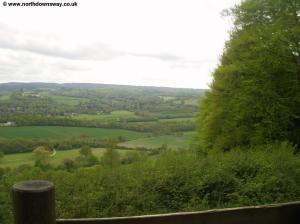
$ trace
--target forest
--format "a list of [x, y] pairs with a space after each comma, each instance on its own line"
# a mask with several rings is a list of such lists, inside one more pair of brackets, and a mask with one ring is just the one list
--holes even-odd
[[[80, 218], [126, 216], [202, 210], [295, 201], [300, 201], [300, 0], [245, 0], [232, 8], [223, 11], [223, 15], [234, 22], [218, 66], [212, 73], [213, 80], [208, 90], [181, 89], [150, 87], [138, 87], [90, 84], [11, 83], [0, 85], [0, 112], [1, 118], [0, 137], [0, 224], [12, 224], [10, 189], [13, 184], [22, 180], [42, 179], [52, 181], [56, 187], [56, 210], [58, 218]], [[22, 164], [26, 157], [29, 162]], [[55, 152], [62, 158], [57, 159]]]

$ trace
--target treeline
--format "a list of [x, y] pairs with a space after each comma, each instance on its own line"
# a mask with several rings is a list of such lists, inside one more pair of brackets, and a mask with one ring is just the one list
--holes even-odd
[[71, 171], [50, 169], [44, 170], [38, 167], [33, 168], [23, 166], [14, 170], [5, 170], [0, 168], [0, 224], [12, 224], [12, 217], [10, 191], [12, 185], [19, 181], [35, 179], [45, 179], [54, 182], [56, 190], [56, 210], [58, 218], [79, 218], [124, 216], [154, 214], [183, 211], [196, 211], [217, 208], [232, 207], [285, 202], [299, 200], [300, 196], [300, 160], [299, 155], [294, 155], [294, 148], [286, 142], [266, 145], [250, 150], [236, 149], [226, 153], [211, 151], [206, 155], [192, 151], [167, 151], [155, 157], [141, 157], [128, 165], [111, 162], [110, 156], [98, 165], [87, 169], [81, 168]]
[[7, 154], [30, 152], [36, 148], [42, 146], [50, 149], [63, 150], [67, 150], [71, 149], [80, 148], [83, 146], [89, 146], [95, 148], [115, 148], [119, 142], [123, 141], [122, 137], [115, 139], [109, 139], [111, 138], [103, 139], [98, 139], [87, 137], [81, 137], [79, 138], [72, 138], [64, 140], [60, 140], [26, 139], [0, 139], [0, 152]]
[[198, 105], [184, 103], [189, 100], [196, 101], [202, 95], [204, 91], [198, 90], [191, 90], [154, 88], [132, 87], [99, 86], [99, 89], [95, 88], [85, 88], [75, 87], [69, 88], [41, 89], [32, 87], [31, 91], [29, 86], [25, 84], [23, 90], [22, 84], [14, 86], [20, 86], [19, 90], [12, 88], [15, 92], [6, 93], [2, 96], [6, 96], [6, 100], [0, 100], [0, 113], [1, 117], [6, 117], [12, 115], [20, 115], [28, 114], [33, 115], [37, 114], [45, 116], [63, 116], [67, 113], [87, 114], [110, 113], [119, 110], [125, 110], [137, 113], [171, 113], [175, 114], [190, 113], [195, 113], [198, 109]]
[[104, 128], [110, 128], [123, 129], [135, 131], [146, 132], [151, 132], [157, 134], [167, 134], [173, 132], [187, 131], [191, 131], [195, 130], [196, 124], [192, 121], [170, 121], [154, 122], [150, 122], [143, 120], [134, 120], [137, 122], [115, 121], [106, 121], [78, 119], [73, 119], [70, 117], [52, 117], [40, 116], [26, 115], [22, 116], [11, 117], [14, 122], [19, 126], [60, 126], [81, 127]]

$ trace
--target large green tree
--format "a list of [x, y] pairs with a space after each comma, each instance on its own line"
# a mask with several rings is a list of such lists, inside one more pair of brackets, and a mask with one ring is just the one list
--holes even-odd
[[49, 165], [51, 154], [50, 150], [43, 146], [38, 146], [33, 152], [33, 157], [35, 160], [35, 164], [36, 166], [45, 167], [48, 165]]
[[233, 18], [234, 25], [230, 35], [230, 40], [227, 42], [219, 65], [213, 74], [213, 80], [210, 91], [206, 94], [201, 103], [199, 117], [199, 138], [201, 146], [205, 149], [216, 148], [227, 150], [236, 146], [260, 144], [276, 140], [288, 140], [296, 144], [300, 144], [300, 0], [245, 0], [226, 13]]

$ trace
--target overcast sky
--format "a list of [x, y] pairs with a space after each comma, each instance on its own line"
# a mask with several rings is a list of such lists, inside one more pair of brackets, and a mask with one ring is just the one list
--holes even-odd
[[[211, 73], [217, 65], [230, 29], [230, 22], [228, 18], [222, 18], [220, 14], [222, 10], [231, 7], [240, 0], [77, 0], [78, 7], [11, 7], [0, 5], [0, 82], [20, 81], [25, 82], [78, 82], [143, 85], [197, 88], [207, 88], [211, 80]], [[7, 0], [7, 2], [31, 2], [22, 0]], [[43, 2], [48, 0], [39, 0]]]

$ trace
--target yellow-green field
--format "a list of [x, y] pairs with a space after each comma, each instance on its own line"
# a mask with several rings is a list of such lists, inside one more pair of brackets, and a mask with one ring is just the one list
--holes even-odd
[[10, 99], [10, 96], [8, 95], [0, 95], [0, 101], [6, 101]]
[[[30, 152], [26, 153], [6, 154], [0, 163], [0, 167], [9, 167], [14, 168], [12, 167], [17, 167], [24, 164], [33, 165], [34, 163], [33, 154]], [[65, 158], [72, 159], [74, 160], [78, 155], [79, 157], [79, 149], [72, 149], [74, 150], [57, 151], [55, 155], [54, 156], [50, 158], [50, 163], [53, 165], [59, 165]], [[95, 148], [93, 149], [92, 150], [93, 154], [99, 159], [102, 157], [106, 149], [102, 148]], [[122, 155], [131, 150], [118, 150], [118, 151], [122, 157]]]
[[163, 145], [164, 144], [168, 145], [169, 148], [175, 149], [184, 148], [188, 148], [194, 135], [194, 132], [186, 132], [181, 135], [173, 134], [175, 135], [167, 135], [151, 137], [143, 138], [138, 139], [121, 143], [118, 145], [123, 147], [130, 148], [141, 147], [149, 149], [157, 148]]
[[74, 97], [58, 95], [50, 95], [49, 97], [54, 101], [60, 104], [68, 105], [71, 106], [75, 106], [82, 102], [90, 101], [88, 99], [84, 98]]

